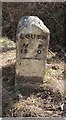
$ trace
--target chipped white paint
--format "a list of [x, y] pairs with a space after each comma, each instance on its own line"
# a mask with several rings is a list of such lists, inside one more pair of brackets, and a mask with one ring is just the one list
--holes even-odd
[[17, 76], [32, 77], [38, 77], [44, 79], [45, 66], [47, 55], [48, 47], [50, 36], [50, 32], [49, 30], [38, 17], [34, 16], [25, 16], [24, 18], [23, 16], [19, 22], [17, 32], [17, 36], [18, 40], [17, 41], [17, 56], [16, 71]]

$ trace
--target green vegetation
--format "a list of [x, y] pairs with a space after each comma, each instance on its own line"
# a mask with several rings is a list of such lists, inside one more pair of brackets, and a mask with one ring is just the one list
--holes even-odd
[[66, 71], [64, 71], [64, 78], [66, 78]]
[[8, 47], [15, 47], [15, 43], [6, 37], [2, 37], [1, 39], [0, 37], [0, 47], [5, 47], [3, 48]]

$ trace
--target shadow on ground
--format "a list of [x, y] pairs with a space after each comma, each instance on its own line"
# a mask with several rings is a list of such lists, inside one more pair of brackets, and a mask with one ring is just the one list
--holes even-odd
[[[3, 92], [2, 101], [3, 101], [2, 104], [3, 108], [2, 111], [2, 116], [5, 117], [9, 116], [10, 117], [21, 117], [19, 116], [26, 117], [34, 117], [39, 116], [37, 117], [42, 116], [40, 117], [47, 116], [47, 117], [52, 115], [49, 115], [49, 113], [43, 113], [44, 110], [47, 111], [49, 110], [50, 112], [55, 111], [59, 111], [56, 115], [57, 116], [63, 116], [64, 114], [59, 105], [60, 102], [64, 102], [62, 101], [62, 97], [58, 90], [54, 94], [52, 87], [51, 89], [51, 85], [49, 88], [46, 84], [44, 84], [38, 80], [38, 82], [36, 82], [35, 78], [33, 78], [31, 82], [31, 80], [28, 81], [28, 80], [24, 78], [20, 79], [23, 81], [19, 83], [19, 86], [15, 86], [15, 82], [16, 78], [15, 73], [15, 64], [11, 64], [5, 67], [3, 67], [2, 72], [2, 80], [3, 90], [2, 94]], [[39, 99], [40, 98], [39, 102], [37, 102], [34, 109], [36, 109], [36, 112], [34, 113], [35, 110], [34, 110], [31, 108], [33, 111], [28, 110], [28, 111], [26, 114], [27, 108], [25, 106], [26, 106], [26, 102], [24, 101], [29, 101], [28, 104], [28, 108], [30, 105], [29, 106], [31, 99], [34, 99], [34, 98], [31, 98], [31, 96], [35, 97], [36, 98], [35, 99]], [[22, 103], [19, 103], [23, 105], [24, 106], [20, 108], [20, 110], [17, 110], [17, 108], [13, 108], [13, 107], [17, 102], [17, 106], [20, 101]], [[36, 105], [40, 104], [38, 103], [43, 104], [41, 105], [40, 106], [40, 107], [37, 108]], [[54, 103], [55, 104], [57, 104], [57, 108], [53, 108]], [[35, 103], [31, 103], [33, 107], [33, 105]], [[48, 107], [45, 106], [43, 105], [45, 105], [45, 103]], [[41, 107], [41, 112], [39, 109]], [[38, 113], [37, 114], [37, 109], [38, 109]], [[49, 108], [49, 105], [51, 107]], [[55, 115], [56, 114], [52, 113], [53, 114]], [[34, 81], [35, 79], [35, 82], [32, 81]], [[30, 100], [27, 99], [29, 98]], [[44, 107], [43, 109], [43, 106], [44, 106]], [[25, 112], [24, 110], [25, 108]], [[21, 111], [23, 112], [20, 112]], [[50, 105], [51, 104], [51, 106]]]
[[[2, 112], [2, 116], [5, 117], [9, 116], [10, 117], [21, 117], [19, 116], [24, 117], [42, 117], [47, 116], [45, 117], [53, 116], [58, 117], [62, 116], [66, 116], [66, 111], [65, 113], [66, 108], [66, 106], [64, 111], [62, 110], [61, 109], [60, 103], [64, 103], [63, 102], [62, 96], [59, 91], [54, 92], [52, 88], [52, 86], [48, 86], [46, 83], [42, 83], [42, 79], [40, 78], [36, 78], [38, 79], [31, 77], [33, 78], [23, 78], [25, 77], [19, 78], [19, 75], [18, 78], [18, 85], [15, 86], [16, 78], [17, 78], [15, 70], [15, 64], [11, 64], [11, 63], [2, 68], [2, 84], [3, 88], [2, 93], [3, 93], [2, 100], [3, 101], [2, 104], [3, 107]], [[64, 58], [64, 54], [63, 56], [59, 54], [58, 56], [57, 54], [49, 59], [47, 59], [47, 64], [51, 64], [50, 65], [53, 63], [53, 69], [56, 70], [58, 69], [57, 66], [54, 65], [56, 63], [60, 64], [60, 57], [62, 56], [61, 60], [62, 62]], [[44, 111], [46, 112], [47, 110], [47, 113], [44, 113]], [[21, 106], [20, 108], [18, 107]], [[16, 107], [15, 105], [16, 103]]]

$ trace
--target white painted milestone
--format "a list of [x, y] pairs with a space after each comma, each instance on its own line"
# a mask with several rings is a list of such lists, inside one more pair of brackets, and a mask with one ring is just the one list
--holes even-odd
[[29, 79], [34, 81], [35, 80], [39, 80], [41, 83], [44, 79], [45, 67], [47, 55], [48, 48], [50, 37], [50, 32], [49, 30], [39, 18], [35, 16], [25, 16], [21, 18], [18, 24], [17, 33], [17, 40], [16, 55], [17, 56], [16, 59], [17, 63], [16, 61], [16, 73], [17, 83], [22, 82], [22, 80], [29, 80]]

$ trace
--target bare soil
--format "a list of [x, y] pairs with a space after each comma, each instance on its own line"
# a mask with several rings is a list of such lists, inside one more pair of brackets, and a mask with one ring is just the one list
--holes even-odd
[[5, 117], [57, 117], [66, 116], [66, 108], [65, 104], [64, 104], [66, 100], [65, 101], [64, 94], [64, 79], [63, 75], [64, 71], [64, 64], [63, 60], [59, 60], [61, 59], [55, 55], [54, 56], [50, 55], [50, 59], [49, 57], [47, 58], [46, 71], [45, 76], [45, 80], [43, 84], [41, 83], [32, 84], [31, 82], [24, 82], [23, 80], [23, 84], [18, 87], [15, 86], [15, 82], [16, 76], [15, 72], [16, 68], [16, 50], [8, 50], [8, 51], [1, 53], [0, 54], [1, 61], [0, 65], [0, 69], [2, 66], [2, 76], [3, 94], [3, 102], [2, 107], [3, 105], [2, 115]]

